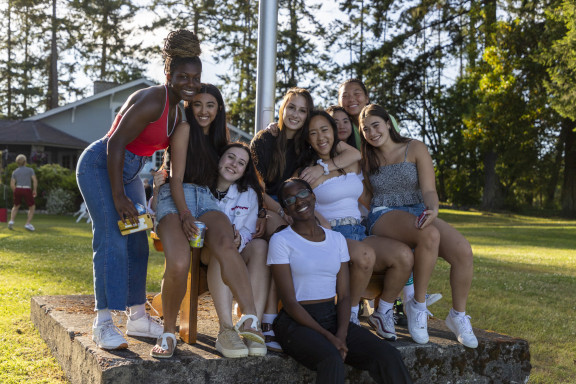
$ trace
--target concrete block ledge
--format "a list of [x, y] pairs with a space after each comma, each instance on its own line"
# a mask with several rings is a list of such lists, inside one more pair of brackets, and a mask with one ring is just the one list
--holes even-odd
[[[72, 383], [139, 383], [143, 382], [156, 384], [193, 383], [275, 383], [315, 383], [315, 373], [297, 364], [294, 360], [283, 354], [271, 353], [264, 357], [251, 357], [240, 359], [227, 359], [220, 356], [214, 347], [218, 329], [217, 319], [209, 295], [200, 299], [198, 327], [198, 344], [188, 345], [179, 341], [176, 353], [172, 359], [154, 359], [148, 355], [155, 340], [128, 337], [129, 350], [107, 351], [97, 348], [91, 338], [94, 302], [93, 296], [40, 296], [31, 298], [31, 319]], [[396, 327], [400, 339], [392, 345], [399, 349], [415, 383], [424, 384], [445, 383], [527, 383], [531, 368], [528, 341], [496, 333], [475, 329], [479, 342], [478, 349], [469, 349], [459, 344], [441, 320], [433, 318], [429, 322], [430, 343], [423, 345], [413, 343], [404, 327]], [[347, 383], [373, 383], [367, 373], [348, 367]], [[115, 319], [116, 323], [126, 320], [123, 314]], [[125, 332], [125, 324], [120, 324], [120, 329]]]

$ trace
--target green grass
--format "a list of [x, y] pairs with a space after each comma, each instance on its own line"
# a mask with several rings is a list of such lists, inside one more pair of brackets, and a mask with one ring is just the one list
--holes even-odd
[[[460, 230], [471, 242], [475, 255], [475, 274], [467, 310], [472, 317], [473, 326], [529, 340], [533, 367], [529, 383], [573, 383], [576, 377], [576, 244], [576, 221], [523, 216], [442, 210], [441, 216]], [[84, 223], [76, 223], [72, 217], [37, 216], [34, 221], [37, 231], [31, 234], [23, 229], [23, 215], [19, 215], [16, 229], [9, 232], [4, 223], [0, 224], [0, 383], [66, 383], [65, 376], [30, 321], [30, 297], [37, 295], [92, 294], [91, 235], [90, 226]], [[430, 309], [439, 318], [445, 317], [451, 305], [447, 263], [439, 260], [429, 291], [443, 293], [444, 298]], [[163, 267], [163, 255], [151, 250], [147, 290], [151, 292], [158, 291]]]

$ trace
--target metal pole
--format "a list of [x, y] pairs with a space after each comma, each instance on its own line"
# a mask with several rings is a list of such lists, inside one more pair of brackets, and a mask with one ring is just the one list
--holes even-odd
[[277, 38], [277, 29], [278, 11], [277, 0], [259, 0], [258, 46], [257, 67], [256, 100], [255, 133], [264, 128], [274, 119], [275, 89], [276, 79], [276, 60]]

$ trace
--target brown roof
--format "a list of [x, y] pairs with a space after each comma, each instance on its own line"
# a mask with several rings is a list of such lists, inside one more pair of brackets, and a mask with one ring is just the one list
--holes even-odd
[[88, 146], [89, 143], [61, 131], [51, 126], [40, 121], [28, 121], [0, 120], [0, 144], [25, 145], [42, 145], [56, 147], [83, 149]]

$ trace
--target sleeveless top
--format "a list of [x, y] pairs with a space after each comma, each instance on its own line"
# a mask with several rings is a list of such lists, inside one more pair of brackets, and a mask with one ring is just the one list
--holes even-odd
[[423, 203], [422, 193], [419, 184], [417, 167], [415, 163], [407, 162], [406, 159], [410, 142], [408, 142], [405, 153], [404, 162], [379, 167], [377, 172], [369, 176], [373, 191], [373, 197], [371, 203], [371, 207], [391, 207], [404, 206]]
[[[152, 156], [155, 151], [166, 149], [169, 144], [170, 137], [174, 130], [178, 122], [178, 116], [176, 116], [172, 129], [168, 131], [169, 107], [169, 102], [168, 91], [165, 84], [166, 98], [163, 112], [159, 119], [148, 124], [140, 134], [131, 142], [125, 148], [132, 153], [139, 156]], [[124, 115], [118, 113], [106, 137], [110, 137], [114, 133]], [[178, 113], [179, 107], [177, 106], [176, 114]]]
[[316, 209], [327, 221], [349, 217], [353, 217], [361, 221], [361, 213], [359, 209], [358, 200], [363, 191], [362, 174], [352, 173], [346, 174], [331, 178], [314, 188], [313, 191], [316, 197]]

